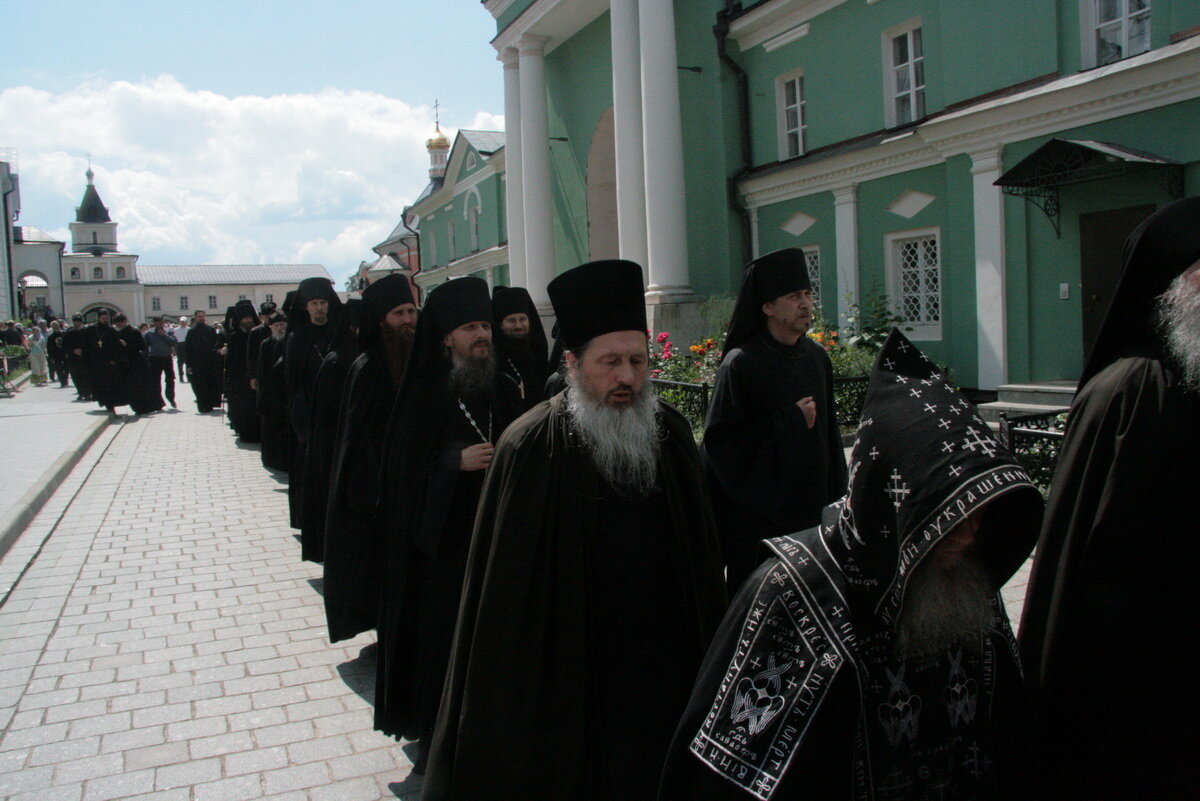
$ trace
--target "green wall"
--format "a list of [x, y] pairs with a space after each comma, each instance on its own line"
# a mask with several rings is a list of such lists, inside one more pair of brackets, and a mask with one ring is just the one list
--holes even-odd
[[[1014, 381], [1069, 379], [1078, 378], [1083, 360], [1081, 328], [1079, 215], [1143, 204], [1165, 205], [1171, 198], [1157, 179], [1143, 175], [1130, 175], [1063, 187], [1060, 193], [1060, 236], [1056, 236], [1050, 221], [1038, 208], [1016, 197], [1006, 198], [1005, 207], [1009, 317], [1010, 379]], [[1200, 194], [1200, 137], [1179, 135], [1180, 131], [1195, 131], [1200, 124], [1200, 101], [1192, 101], [1058, 133], [1057, 138], [1113, 142], [1186, 163], [1185, 194]], [[1009, 145], [1004, 152], [1005, 169], [1012, 167], [1052, 137], [1041, 137]], [[1059, 300], [1059, 285], [1070, 284], [1070, 299]]]
[[[758, 211], [759, 249], [763, 254], [787, 247], [820, 247], [822, 293], [820, 305], [821, 313], [826, 320], [834, 321], [838, 319], [842, 298], [837, 283], [837, 255], [833, 195], [827, 191], [809, 196], [767, 206]], [[781, 228], [795, 213], [802, 213], [814, 218], [815, 222], [797, 238]]]

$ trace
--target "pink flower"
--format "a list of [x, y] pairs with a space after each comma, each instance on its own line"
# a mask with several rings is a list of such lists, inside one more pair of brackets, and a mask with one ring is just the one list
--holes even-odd
[[657, 343], [669, 343], [669, 336], [670, 336], [668, 332], [661, 332], [656, 338]]

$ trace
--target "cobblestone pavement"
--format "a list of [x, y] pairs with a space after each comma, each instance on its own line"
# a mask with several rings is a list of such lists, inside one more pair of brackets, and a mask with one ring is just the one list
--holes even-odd
[[180, 386], [180, 412], [131, 419], [106, 429], [0, 564], [0, 797], [18, 801], [173, 799], [184, 801], [416, 798], [410, 762], [400, 745], [372, 730], [373, 636], [367, 635], [332, 646], [326, 635], [318, 566], [299, 560], [299, 545], [287, 523], [286, 484], [262, 468], [257, 448], [238, 447], [221, 414], [196, 415], [187, 384]]

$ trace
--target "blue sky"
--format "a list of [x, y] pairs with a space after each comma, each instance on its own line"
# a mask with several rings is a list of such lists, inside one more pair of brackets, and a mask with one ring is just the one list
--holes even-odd
[[89, 151], [100, 195], [119, 224], [121, 250], [139, 254], [143, 264], [318, 262], [340, 279], [366, 258], [428, 181], [424, 140], [432, 132], [435, 97], [446, 133], [461, 127], [503, 129], [502, 71], [489, 42], [496, 29], [479, 0], [352, 0], [340, 3], [294, 0], [91, 2], [40, 0], [7, 7], [5, 57], [0, 63], [0, 147], [16, 149], [22, 200], [21, 222], [64, 238], [83, 192]]

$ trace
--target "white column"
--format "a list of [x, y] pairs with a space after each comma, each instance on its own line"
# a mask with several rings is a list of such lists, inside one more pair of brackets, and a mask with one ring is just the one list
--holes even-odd
[[612, 0], [610, 9], [613, 82], [616, 179], [619, 253], [621, 257], [642, 265], [645, 279], [648, 262], [645, 174], [642, 129], [643, 124], [642, 107], [638, 7], [638, 0]]
[[688, 264], [683, 147], [673, 0], [639, 0], [639, 10], [644, 159], [646, 170], [647, 245], [650, 282], [647, 288], [648, 298], [669, 301], [671, 296], [690, 295]]
[[748, 222], [750, 228], [751, 250], [751, 260], [757, 259], [761, 255], [760, 251], [759, 216], [758, 208], [756, 206], [747, 208]]
[[1007, 359], [1004, 224], [1003, 194], [1001, 188], [993, 185], [1003, 171], [999, 148], [971, 154], [972, 163], [976, 300], [976, 317], [978, 329], [978, 388], [993, 389], [1007, 381]]
[[524, 212], [525, 254], [527, 288], [536, 306], [549, 307], [549, 298], [546, 287], [555, 274], [552, 203], [548, 130], [548, 113], [544, 66], [544, 37], [526, 34], [519, 42], [522, 195]]
[[837, 276], [837, 297], [839, 305], [839, 325], [843, 328], [847, 327], [848, 303], [859, 303], [858, 240], [856, 186], [851, 185], [833, 190], [834, 198], [836, 242]]
[[499, 55], [504, 71], [505, 117], [505, 201], [509, 267], [509, 283], [514, 286], [526, 286], [527, 282], [523, 201], [521, 137], [521, 113], [519, 54], [515, 48], [507, 48]]

